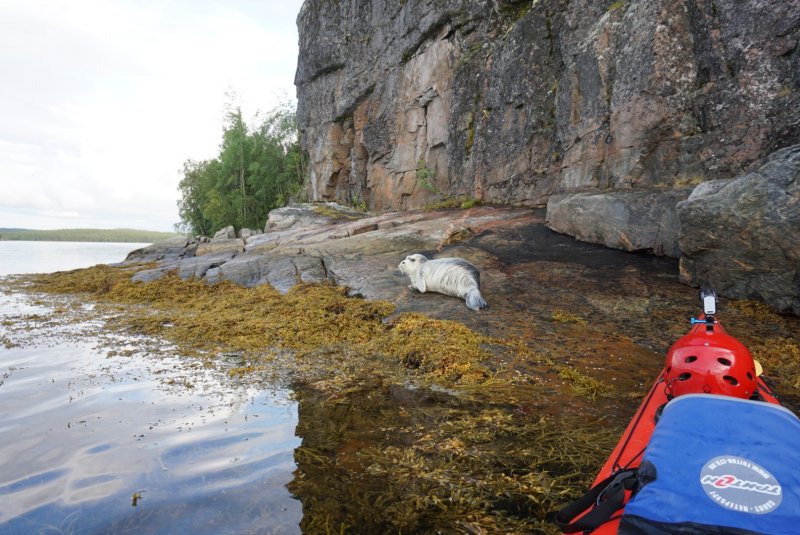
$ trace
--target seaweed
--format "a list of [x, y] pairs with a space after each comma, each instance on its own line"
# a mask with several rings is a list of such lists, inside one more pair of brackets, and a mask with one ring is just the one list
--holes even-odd
[[[631, 371], [611, 388], [608, 356], [613, 353], [649, 360], [655, 353], [637, 346], [632, 333], [649, 324], [667, 340], [686, 332], [679, 321], [682, 308], [658, 296], [639, 301], [596, 301], [579, 316], [559, 310], [540, 313], [539, 321], [503, 338], [487, 336], [456, 322], [413, 313], [397, 313], [394, 304], [349, 296], [346, 288], [327, 283], [298, 283], [284, 295], [268, 285], [246, 288], [227, 282], [211, 285], [199, 280], [181, 280], [175, 272], [151, 283], [131, 282], [131, 274], [147, 267], [124, 268], [101, 266], [84, 270], [18, 278], [4, 284], [14, 291], [26, 291], [58, 313], [27, 315], [9, 335], [50, 322], [95, 318], [103, 323], [98, 335], [122, 333], [138, 341], [138, 346], [120, 348], [109, 338], [109, 353], [132, 357], [181, 354], [200, 368], [217, 367], [237, 381], [251, 381], [259, 386], [291, 386], [298, 404], [300, 446], [294, 452], [297, 471], [288, 489], [303, 503], [302, 531], [314, 533], [357, 532], [557, 533], [547, 520], [558, 507], [584, 493], [636, 405], [641, 381]], [[760, 308], [735, 304], [729, 311], [732, 325], [745, 324], [761, 338], [748, 346], [778, 383], [794, 394], [800, 387], [800, 348], [791, 335], [797, 324]], [[193, 377], [189, 375], [170, 379], [176, 387], [193, 388]], [[591, 310], [607, 310], [608, 321], [586, 322]], [[23, 337], [4, 335], [3, 342], [24, 343]], [[620, 315], [630, 319], [615, 333]]]

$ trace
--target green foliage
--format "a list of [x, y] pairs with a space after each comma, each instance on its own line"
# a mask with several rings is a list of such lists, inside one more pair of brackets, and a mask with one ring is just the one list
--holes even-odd
[[298, 196], [304, 183], [306, 164], [304, 155], [299, 144], [293, 105], [287, 102], [257, 118], [255, 125], [251, 127], [244, 121], [240, 107], [229, 105], [225, 113], [225, 122], [219, 156], [211, 160], [201, 161], [188, 160], [184, 163], [183, 178], [179, 185], [180, 197], [178, 204], [181, 221], [179, 228], [198, 234], [211, 235], [217, 230], [229, 225], [239, 228], [260, 228], [264, 226], [269, 211], [286, 204]]
[[102, 242], [152, 243], [174, 237], [177, 233], [126, 229], [70, 229], [48, 230], [20, 229], [0, 229], [0, 240], [41, 241]]
[[622, 7], [627, 3], [623, 0], [619, 0], [614, 2], [607, 9], [609, 12], [614, 11]]
[[471, 197], [468, 198], [464, 199], [459, 208], [466, 209], [472, 208], [480, 204], [480, 203], [481, 202]]
[[360, 196], [353, 196], [351, 199], [351, 206], [356, 210], [363, 212], [367, 212], [368, 208], [366, 201]]
[[428, 210], [451, 209], [457, 208], [464, 209], [472, 208], [481, 204], [481, 201], [471, 197], [459, 196], [450, 196], [438, 202], [424, 206], [423, 209]]
[[416, 175], [418, 184], [430, 192], [437, 194], [441, 194], [441, 193], [433, 182], [435, 175], [427, 166], [425, 162], [421, 157], [417, 163]]

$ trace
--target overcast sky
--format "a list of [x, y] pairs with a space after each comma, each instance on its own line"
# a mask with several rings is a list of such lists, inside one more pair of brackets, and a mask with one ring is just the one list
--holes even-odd
[[295, 20], [303, 0], [0, 0], [0, 227], [39, 228], [133, 228], [168, 231], [179, 220], [176, 205], [181, 166], [186, 159], [206, 159], [218, 155], [226, 94], [232, 87], [237, 92], [246, 118], [270, 109], [280, 101], [295, 97], [293, 81], [297, 58], [297, 33]]

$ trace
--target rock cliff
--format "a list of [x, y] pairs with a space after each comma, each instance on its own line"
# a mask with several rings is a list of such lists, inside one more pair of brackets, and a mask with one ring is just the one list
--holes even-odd
[[[364, 203], [373, 210], [418, 208], [448, 197], [474, 198], [483, 202], [548, 207], [548, 220], [554, 230], [626, 250], [643, 249], [680, 258], [678, 203], [687, 200], [694, 187], [709, 181], [745, 176], [777, 150], [800, 143], [800, 0], [405, 0], [306, 0], [298, 17], [300, 52], [296, 78], [300, 138], [310, 157], [310, 198]], [[751, 287], [745, 298], [766, 298]], [[779, 291], [797, 295], [800, 291], [790, 286]], [[644, 226], [641, 236], [629, 231]], [[613, 227], [615, 216], [624, 228]]]
[[530, 1], [420, 0], [307, 0], [298, 17], [300, 52], [296, 80], [302, 141], [311, 158], [311, 195], [314, 200], [364, 201], [373, 209], [417, 208], [442, 195], [466, 195], [488, 202], [544, 205], [552, 192], [683, 187], [743, 173], [749, 165], [776, 150], [800, 142], [800, 56], [797, 45], [800, 26], [799, 0], [537, 0]]

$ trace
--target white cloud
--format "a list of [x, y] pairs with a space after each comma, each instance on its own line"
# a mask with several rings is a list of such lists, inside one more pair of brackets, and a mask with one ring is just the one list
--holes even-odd
[[130, 227], [169, 230], [178, 219], [176, 205], [179, 170], [186, 159], [204, 159], [216, 155], [221, 136], [223, 110], [229, 88], [237, 89], [246, 116], [271, 108], [287, 95], [294, 96], [293, 79], [297, 55], [296, 16], [303, 1], [163, 1], [105, 0], [56, 1], [6, 0], [0, 3], [0, 66], [5, 78], [0, 91], [0, 227], [55, 228], [69, 226]]

